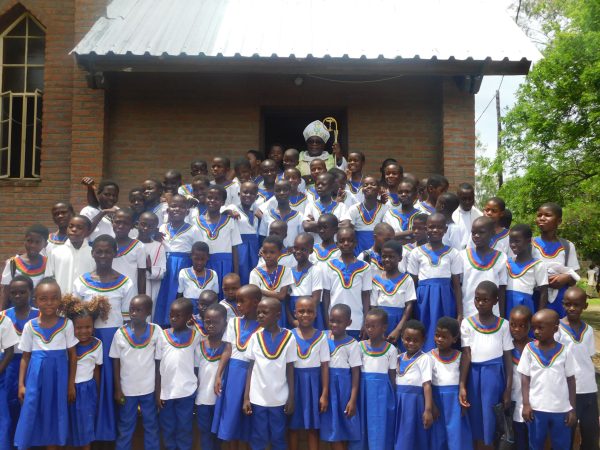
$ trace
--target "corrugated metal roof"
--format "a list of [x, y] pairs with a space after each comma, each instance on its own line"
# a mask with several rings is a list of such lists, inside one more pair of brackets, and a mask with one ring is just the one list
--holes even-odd
[[244, 57], [313, 58], [394, 59], [486, 60], [537, 61], [541, 56], [537, 49], [506, 13], [494, 5], [492, 1], [451, 0], [113, 0], [107, 8], [106, 16], [100, 18], [72, 52], [78, 55], [146, 55], [157, 56], [200, 55], [212, 57]]

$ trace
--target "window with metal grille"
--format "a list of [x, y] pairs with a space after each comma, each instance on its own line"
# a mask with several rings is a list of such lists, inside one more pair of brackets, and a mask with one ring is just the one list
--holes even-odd
[[30, 13], [24, 13], [1, 34], [0, 47], [1, 67], [0, 110], [0, 178], [34, 179], [40, 177], [40, 159], [42, 116], [42, 99], [44, 76], [45, 44], [45, 32], [43, 27]]

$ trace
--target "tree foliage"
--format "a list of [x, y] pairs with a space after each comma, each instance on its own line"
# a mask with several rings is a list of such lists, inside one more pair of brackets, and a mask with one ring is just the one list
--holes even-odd
[[544, 4], [552, 4], [552, 15], [557, 16], [556, 9], [560, 4], [562, 16], [547, 27], [556, 31], [543, 52], [544, 58], [534, 66], [518, 93], [517, 102], [504, 119], [503, 145], [499, 152], [495, 163], [508, 174], [508, 180], [500, 190], [500, 195], [506, 198], [516, 220], [530, 222], [538, 205], [551, 200], [562, 204], [565, 210], [562, 233], [565, 238], [572, 239], [586, 258], [600, 260], [600, 0], [569, 0], [562, 3], [540, 1], [538, 5], [542, 17]]

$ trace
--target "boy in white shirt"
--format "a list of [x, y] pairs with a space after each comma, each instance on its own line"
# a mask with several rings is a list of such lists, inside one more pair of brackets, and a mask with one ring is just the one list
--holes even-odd
[[146, 322], [152, 311], [152, 300], [146, 295], [136, 295], [131, 301], [129, 308], [130, 323], [118, 329], [111, 344], [109, 356], [113, 359], [114, 379], [115, 379], [114, 390], [115, 399], [120, 406], [118, 422], [118, 433], [116, 444], [116, 450], [127, 450], [132, 448], [132, 442], [137, 420], [138, 406], [142, 414], [144, 430], [144, 449], [159, 450], [160, 445], [158, 429], [157, 405], [160, 399], [154, 393], [160, 390], [160, 384], [159, 363], [156, 359], [156, 348], [161, 332], [160, 326]]
[[554, 310], [544, 309], [533, 315], [532, 327], [537, 340], [529, 343], [524, 350], [518, 366], [518, 371], [521, 375], [524, 420], [529, 423], [529, 444], [531, 449], [543, 449], [549, 434], [553, 449], [570, 449], [572, 428], [577, 422], [575, 410], [576, 393], [575, 378], [575, 362], [569, 348], [553, 339], [559, 327], [559, 316]]
[[170, 320], [171, 328], [163, 330], [157, 343], [156, 354], [156, 359], [160, 361], [160, 413], [159, 418], [163, 439], [168, 447], [174, 446], [180, 450], [192, 450], [194, 401], [197, 387], [197, 379], [194, 372], [195, 361], [197, 361], [201, 336], [194, 327], [188, 328], [187, 323], [192, 319], [193, 307], [192, 302], [185, 298], [178, 298], [171, 304], [170, 313]]
[[467, 245], [470, 236], [472, 223], [477, 218], [482, 216], [483, 214], [479, 209], [474, 206], [475, 200], [474, 187], [468, 183], [460, 184], [456, 193], [459, 200], [459, 206], [452, 214], [452, 219], [463, 231], [463, 235], [464, 239], [463, 246]]
[[262, 329], [252, 336], [245, 356], [250, 362], [244, 396], [243, 410], [246, 415], [251, 415], [252, 429], [250, 443], [251, 449], [264, 449], [270, 443], [273, 450], [286, 449], [286, 415], [291, 415], [294, 410], [294, 387], [294, 362], [298, 359], [295, 339], [291, 331], [280, 328], [278, 324], [281, 314], [281, 304], [273, 297], [263, 297], [257, 308], [257, 317]]
[[166, 272], [166, 254], [165, 245], [161, 242], [154, 240], [154, 236], [158, 233], [158, 217], [153, 212], [145, 212], [140, 215], [138, 223], [138, 240], [144, 244], [144, 248], [146, 255], [146, 294], [150, 296], [153, 302], [153, 311], [152, 316], [154, 316], [154, 311], [161, 282]]

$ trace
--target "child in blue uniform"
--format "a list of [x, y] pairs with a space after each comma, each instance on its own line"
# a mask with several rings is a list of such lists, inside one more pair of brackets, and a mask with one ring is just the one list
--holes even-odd
[[[178, 291], [177, 296], [192, 299], [198, 299], [201, 293], [206, 290], [211, 290], [217, 293], [220, 288], [218, 276], [215, 271], [206, 267], [210, 259], [209, 247], [205, 242], [199, 241], [192, 245], [191, 255], [192, 266], [184, 269], [180, 270], [178, 278]], [[197, 314], [198, 310], [197, 302], [193, 301], [194, 313]]]
[[395, 410], [395, 395], [392, 387], [395, 383], [396, 369], [398, 362], [398, 353], [395, 347], [390, 343], [385, 341], [385, 333], [387, 326], [387, 314], [382, 308], [373, 308], [366, 314], [364, 326], [368, 339], [360, 342], [360, 346], [362, 362], [358, 407], [361, 423], [361, 440], [349, 442], [349, 448], [355, 450], [387, 450], [393, 448], [394, 444]]
[[[310, 262], [319, 267], [324, 266], [329, 260], [340, 257], [340, 252], [335, 241], [335, 237], [339, 228], [339, 222], [337, 217], [332, 214], [322, 214], [317, 221], [317, 226], [319, 241], [315, 240], [314, 248], [312, 253], [309, 257]], [[314, 234], [310, 233], [313, 237], [314, 240]]]
[[363, 167], [366, 161], [364, 153], [359, 151], [353, 151], [348, 154], [347, 168], [350, 173], [349, 180], [348, 178], [347, 186], [351, 193], [355, 195], [359, 194], [360, 191], [363, 184]]
[[538, 304], [540, 309], [546, 308], [548, 297], [548, 277], [545, 268], [545, 264], [539, 259], [532, 257], [532, 229], [526, 224], [517, 224], [509, 231], [509, 243], [512, 253], [516, 256], [508, 258], [506, 268], [508, 275], [507, 280], [506, 303], [506, 316], [509, 317], [512, 309], [519, 305], [525, 305], [530, 311], [535, 312], [533, 297], [534, 291], [538, 292], [539, 300]]
[[246, 415], [251, 416], [252, 431], [250, 438], [250, 446], [252, 450], [258, 450], [266, 448], [270, 442], [272, 450], [281, 450], [286, 448], [286, 417], [293, 414], [295, 406], [294, 383], [294, 362], [298, 359], [296, 341], [292, 332], [286, 329], [282, 329], [278, 324], [281, 313], [281, 305], [276, 299], [269, 297], [263, 297], [257, 308], [257, 315], [261, 329], [251, 337], [246, 356], [250, 362], [247, 375], [244, 396], [243, 410]]
[[244, 285], [237, 291], [236, 296], [240, 316], [229, 321], [223, 339], [226, 344], [216, 373], [214, 390], [217, 397], [213, 422], [212, 430], [221, 440], [231, 442], [235, 445], [241, 441], [248, 441], [250, 437], [251, 426], [249, 417], [242, 413], [244, 386], [243, 382], [246, 378], [249, 365], [248, 360], [245, 355], [252, 335], [260, 328], [256, 318], [257, 306], [263, 296], [260, 290], [256, 285]]
[[456, 317], [461, 317], [463, 308], [460, 281], [460, 275], [462, 271], [462, 264], [459, 252], [455, 249], [443, 244], [442, 240], [447, 228], [444, 216], [438, 213], [433, 213], [427, 220], [427, 232], [429, 243], [418, 247], [411, 252], [408, 263], [408, 271], [412, 276], [417, 288], [417, 302], [415, 310], [415, 315], [424, 325], [427, 331], [424, 350], [428, 351], [434, 348], [434, 341], [435, 325], [441, 316]]
[[514, 347], [512, 351], [512, 365], [513, 379], [511, 393], [511, 399], [515, 404], [513, 416], [513, 425], [515, 444], [516, 450], [526, 450], [529, 448], [528, 439], [528, 428], [522, 416], [523, 405], [523, 401], [521, 385], [521, 376], [517, 370], [525, 346], [532, 340], [529, 334], [532, 313], [527, 306], [521, 305], [516, 305], [510, 313], [509, 325]]
[[377, 178], [370, 176], [366, 176], [363, 180], [361, 191], [364, 197], [363, 201], [350, 206], [348, 213], [351, 222], [356, 231], [357, 237], [357, 245], [355, 253], [357, 255], [366, 250], [370, 249], [374, 243], [373, 232], [376, 225], [382, 222], [388, 209], [387, 205], [383, 204], [378, 201], [379, 189], [380, 188]]
[[368, 262], [370, 264], [373, 275], [377, 274], [381, 275], [385, 270], [383, 266], [381, 253], [383, 245], [394, 238], [395, 234], [393, 228], [388, 223], [379, 223], [374, 227], [373, 234], [373, 246], [370, 248], [360, 253], [357, 257], [361, 260]]
[[342, 450], [346, 448], [348, 441], [360, 441], [361, 433], [357, 405], [360, 377], [360, 369], [362, 364], [361, 353], [357, 341], [346, 333], [346, 328], [351, 322], [351, 310], [348, 305], [338, 304], [331, 308], [329, 323], [330, 329], [327, 338], [330, 352], [329, 387], [329, 401], [327, 409], [321, 416], [320, 439], [326, 442], [330, 442], [333, 450]]
[[231, 319], [241, 316], [237, 304], [236, 294], [241, 286], [240, 276], [234, 273], [230, 273], [225, 276], [222, 282], [222, 289], [224, 294], [223, 299], [219, 303], [225, 307], [227, 314], [227, 323]]
[[301, 296], [296, 302], [295, 316], [298, 322], [298, 327], [292, 330], [297, 344], [297, 359], [294, 363], [294, 384], [296, 404], [289, 423], [290, 449], [294, 450], [298, 449], [299, 430], [306, 430], [308, 437], [308, 450], [319, 450], [319, 431], [321, 423], [321, 414], [327, 410], [329, 399], [329, 370], [330, 352], [325, 332], [313, 327], [317, 314], [316, 303], [311, 296]]
[[[513, 256], [510, 254], [509, 239], [509, 230], [502, 226], [506, 211], [505, 201], [499, 197], [492, 197], [487, 201], [483, 211], [483, 215], [490, 218], [494, 221], [494, 229], [492, 237], [490, 241], [490, 247], [494, 249], [502, 252], [508, 256]], [[467, 246], [469, 247], [473, 247], [474, 243], [471, 239]]]
[[268, 207], [264, 212], [259, 228], [259, 234], [263, 240], [266, 236], [270, 235], [269, 230], [272, 223], [277, 220], [281, 220], [286, 224], [287, 232], [284, 241], [284, 247], [292, 247], [294, 240], [299, 233], [303, 232], [302, 223], [302, 215], [299, 211], [292, 209], [290, 204], [291, 184], [286, 180], [276, 181], [274, 189], [276, 202], [272, 207]]
[[48, 257], [54, 248], [64, 245], [67, 240], [67, 229], [71, 218], [75, 215], [74, 210], [71, 204], [63, 202], [59, 202], [54, 204], [51, 210], [52, 218], [57, 227], [57, 231], [49, 234], [48, 241], [46, 248], [46, 253]]
[[398, 195], [400, 203], [399, 207], [389, 208], [383, 217], [383, 222], [390, 224], [393, 228], [397, 237], [403, 240], [411, 237], [412, 223], [414, 219], [421, 211], [415, 207], [415, 201], [417, 193], [416, 185], [409, 179], [403, 178], [400, 183], [398, 189]]
[[575, 379], [576, 363], [569, 348], [553, 339], [559, 327], [559, 317], [555, 310], [543, 309], [533, 315], [532, 326], [536, 340], [527, 344], [520, 359], [518, 370], [521, 376], [523, 403], [523, 417], [529, 424], [529, 449], [542, 449], [549, 436], [554, 450], [567, 450], [571, 448], [571, 432], [577, 421], [576, 412], [576, 383]]
[[69, 404], [69, 418], [70, 428], [68, 438], [68, 445], [75, 447], [81, 447], [89, 449], [91, 442], [95, 441], [95, 429], [100, 381], [100, 367], [103, 363], [103, 355], [102, 342], [97, 338], [93, 336], [95, 319], [100, 317], [106, 320], [111, 306], [105, 297], [98, 297], [91, 301], [84, 303], [75, 297], [68, 295], [63, 298], [62, 313], [73, 321], [75, 338], [79, 341], [75, 348], [77, 359], [77, 365], [75, 381], [75, 402]]
[[453, 348], [460, 337], [460, 323], [455, 319], [443, 316], [437, 323], [435, 335], [436, 348], [429, 352], [432, 364], [432, 379], [433, 413], [434, 420], [431, 432], [431, 450], [472, 450], [472, 436], [468, 416], [462, 413], [462, 409], [458, 399], [461, 356], [461, 352]]
[[19, 342], [19, 338], [11, 319], [3, 310], [0, 314], [0, 450], [9, 450], [13, 448], [12, 444], [13, 440], [12, 424], [7, 397], [8, 386], [6, 382], [6, 372], [12, 360], [15, 348]]
[[495, 405], [502, 402], [506, 410], [510, 405], [512, 382], [512, 353], [513, 345], [508, 323], [505, 319], [493, 315], [493, 307], [498, 301], [498, 288], [492, 281], [482, 281], [475, 291], [475, 303], [478, 313], [463, 320], [461, 324], [461, 342], [463, 349], [461, 369], [459, 398], [462, 406], [467, 409], [472, 429], [473, 439], [480, 448], [492, 448], [496, 429], [496, 420], [493, 409]]
[[414, 320], [409, 320], [405, 325], [402, 331], [402, 342], [407, 351], [399, 355], [396, 373], [396, 397], [395, 450], [430, 448], [430, 428], [433, 423], [432, 381], [432, 362], [429, 356], [421, 350], [425, 339], [425, 328], [421, 322]]
[[[2, 312], [12, 321], [12, 325], [19, 341], [26, 323], [39, 316], [39, 310], [31, 306], [31, 301], [34, 289], [33, 284], [30, 278], [22, 275], [16, 275], [11, 281], [8, 286], [8, 296], [9, 302], [14, 306]], [[6, 393], [6, 399], [8, 407], [6, 419], [8, 426], [6, 430], [6, 437], [10, 436], [10, 442], [13, 440], [17, 422], [19, 418], [21, 407], [18, 397], [19, 372], [22, 356], [22, 351], [15, 344], [13, 357], [10, 360], [6, 352], [2, 359], [7, 365], [4, 371], [4, 385]], [[2, 435], [2, 430], [0, 430], [0, 435]]]
[[216, 433], [211, 431], [214, 420], [216, 396], [214, 387], [215, 377], [226, 343], [221, 340], [227, 324], [226, 318], [227, 314], [225, 307], [220, 304], [212, 304], [205, 312], [205, 324], [208, 337], [200, 342], [197, 360], [198, 372], [198, 388], [195, 401], [197, 408], [197, 415], [198, 427], [201, 433], [201, 449], [206, 450], [215, 450], [220, 449], [220, 442]]
[[129, 306], [130, 323], [119, 328], [112, 342], [109, 355], [113, 361], [115, 384], [114, 388], [115, 400], [119, 404], [118, 425], [118, 433], [115, 450], [130, 450], [136, 427], [138, 408], [141, 412], [144, 430], [144, 449], [149, 450], [159, 450], [159, 430], [157, 413], [159, 398], [155, 395], [156, 379], [159, 375], [159, 363], [156, 359], [156, 347], [162, 331], [158, 325], [146, 322], [152, 311], [152, 302], [149, 296], [143, 294], [134, 297]]
[[19, 400], [23, 403], [15, 435], [14, 445], [22, 450], [35, 446], [66, 446], [69, 425], [68, 414], [68, 401], [75, 401], [76, 349], [77, 340], [74, 335], [72, 322], [68, 319], [59, 316], [58, 312], [61, 305], [61, 291], [55, 280], [46, 277], [40, 281], [35, 291], [35, 298], [40, 311], [40, 316], [28, 322], [24, 329], [19, 346], [23, 353], [19, 377]]
[[194, 403], [197, 387], [197, 378], [194, 371], [201, 336], [194, 327], [188, 328], [187, 323], [192, 319], [193, 307], [192, 302], [185, 298], [179, 298], [172, 303], [170, 313], [170, 328], [163, 330], [157, 342], [155, 359], [160, 360], [160, 409], [159, 419], [163, 440], [169, 448], [173, 448], [177, 450], [191, 450], [192, 444]]

